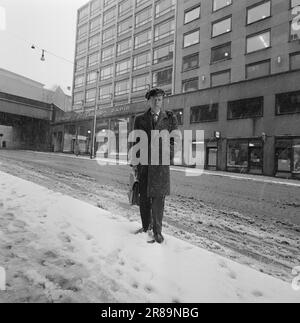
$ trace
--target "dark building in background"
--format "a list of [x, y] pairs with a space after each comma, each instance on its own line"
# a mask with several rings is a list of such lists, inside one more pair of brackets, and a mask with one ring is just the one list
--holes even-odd
[[[61, 124], [65, 138], [80, 135], [82, 145], [86, 147], [86, 132], [90, 129], [94, 106], [97, 105], [98, 124], [97, 131], [103, 128], [114, 129], [118, 120], [127, 121], [131, 129], [135, 115], [145, 110], [144, 94], [148, 88], [157, 86], [165, 89], [169, 95], [165, 102], [165, 108], [174, 110], [177, 114], [182, 129], [205, 130], [206, 168], [219, 170], [291, 177], [300, 175], [299, 157], [300, 153], [300, 46], [298, 33], [292, 26], [293, 8], [300, 5], [300, 0], [272, 0], [268, 1], [246, 0], [191, 0], [187, 1], [163, 0], [97, 0], [93, 0], [78, 10], [73, 98], [74, 116], [65, 127]], [[70, 144], [64, 146], [65, 151], [72, 151]], [[97, 70], [100, 78], [97, 83]], [[81, 118], [80, 123], [75, 118]]]

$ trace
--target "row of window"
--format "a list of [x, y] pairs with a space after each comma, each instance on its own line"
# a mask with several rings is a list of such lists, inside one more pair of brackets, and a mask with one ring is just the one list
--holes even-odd
[[[246, 79], [253, 79], [270, 75], [271, 73], [271, 59], [266, 60], [246, 65], [245, 70]], [[231, 70], [227, 70], [211, 74], [211, 86], [213, 87], [228, 84], [231, 82]], [[195, 91], [199, 89], [199, 77], [194, 78], [182, 81], [182, 92], [186, 92]], [[197, 68], [199, 63], [199, 58], [198, 54], [187, 57], [183, 59], [183, 72], [191, 68]], [[290, 70], [300, 70], [300, 53], [298, 52], [290, 54]]]
[[[136, 70], [147, 67], [151, 65], [151, 63], [157, 64], [165, 61], [173, 59], [174, 53], [174, 43], [166, 43], [168, 44], [155, 48], [153, 51], [153, 57], [151, 62], [151, 52], [147, 51], [137, 55], [133, 56], [133, 70]], [[90, 68], [99, 64], [100, 60], [100, 53], [96, 51], [96, 53], [89, 55], [86, 61], [85, 57], [76, 61], [76, 72], [87, 69], [86, 67]], [[114, 58], [114, 47], [108, 47], [110, 48], [103, 49], [101, 53], [101, 62], [105, 62]], [[116, 75], [124, 74], [118, 69], [123, 70], [126, 65], [128, 70], [132, 69], [131, 68], [131, 60], [129, 58], [117, 63], [116, 71]], [[123, 55], [130, 50], [130, 42], [125, 44], [123, 42], [117, 45], [117, 56]], [[113, 66], [111, 65], [103, 68], [110, 69], [112, 74]]]
[[[159, 87], [164, 86], [172, 85], [172, 78], [173, 70], [174, 69], [170, 68], [159, 71], [155, 71], [152, 75], [152, 84], [151, 83], [151, 78], [150, 74], [146, 74], [137, 76], [132, 78], [132, 87], [131, 89], [132, 93], [142, 91], [146, 91], [151, 85], [154, 87], [159, 86]], [[126, 95], [130, 93], [130, 80], [126, 79], [118, 82], [115, 82], [114, 89], [112, 84], [106, 85], [100, 87], [99, 96], [101, 100], [111, 99], [113, 92], [115, 96]], [[83, 100], [87, 103], [95, 102], [96, 98], [96, 88], [86, 90], [85, 99], [83, 92], [75, 93], [74, 96], [74, 105], [81, 104]], [[97, 73], [95, 71], [93, 76], [89, 75], [87, 76], [87, 80], [90, 81], [94, 78], [94, 83], [97, 77]], [[75, 81], [75, 88], [81, 83], [76, 83], [77, 82], [84, 82], [84, 77], [82, 79], [78, 79]]]
[[[247, 8], [247, 26], [254, 23], [271, 17], [271, 0], [265, 1], [265, 0], [257, 4]], [[247, 39], [246, 52], [251, 53], [255, 51], [270, 47], [271, 39], [270, 35], [270, 31], [264, 31], [256, 34], [248, 36]], [[212, 23], [211, 34], [212, 38], [228, 33], [232, 31], [232, 16], [228, 16]], [[183, 47], [186, 48], [194, 45], [200, 43], [200, 29], [197, 29], [184, 34]], [[185, 13], [185, 24], [195, 20], [200, 18], [200, 12], [201, 6], [199, 6], [189, 9]], [[298, 30], [294, 30], [291, 23], [290, 34], [290, 39], [295, 40], [299, 39], [299, 34]], [[291, 5], [292, 8], [300, 4], [300, 0], [292, 0]], [[227, 1], [231, 4], [233, 1]]]
[[[131, 70], [136, 71], [140, 69], [150, 67], [151, 65], [151, 55], [148, 51], [133, 57], [133, 60], [130, 58], [117, 62], [115, 65], [111, 64], [100, 69], [100, 80], [102, 81], [111, 78], [115, 75], [118, 76], [131, 72]], [[171, 43], [158, 48], [153, 50], [153, 58], [152, 63], [156, 64], [167, 61], [173, 59], [174, 47], [173, 43]], [[92, 84], [90, 83], [96, 82], [96, 71], [92, 71], [87, 74], [87, 84]], [[84, 75], [78, 75], [75, 79], [75, 87], [79, 87], [84, 85]], [[93, 66], [98, 64], [98, 55], [96, 55], [95, 59], [89, 60], [89, 67]], [[83, 64], [77, 67], [77, 71], [85, 69], [85, 60], [78, 62]]]
[[[263, 117], [264, 107], [264, 97], [253, 98], [233, 101], [227, 102], [227, 119], [230, 120], [242, 119], [255, 118]], [[276, 105], [275, 114], [280, 115], [300, 113], [300, 91], [296, 92], [286, 93], [276, 95]], [[220, 118], [218, 117], [219, 111], [219, 103], [213, 104], [191, 107], [190, 114], [190, 123], [216, 122]]]
[[[152, 20], [153, 14], [152, 4], [144, 9], [136, 13], [134, 19], [134, 23], [136, 28], [141, 26], [147, 23]], [[161, 0], [155, 3], [155, 17], [157, 18], [175, 9], [176, 0]], [[100, 29], [101, 23], [101, 16], [92, 19], [88, 26], [88, 23], [81, 25], [78, 29], [78, 39], [82, 38], [86, 36], [89, 28], [91, 32]], [[133, 21], [132, 16], [118, 23], [118, 34], [120, 35], [131, 30], [132, 29]], [[116, 7], [114, 7], [103, 13], [103, 26], [105, 27], [109, 23], [115, 20], [116, 16]], [[125, 0], [119, 4], [119, 17], [133, 10], [132, 1], [130, 0]]]
[[[160, 23], [156, 25], [154, 29], [154, 41], [157, 41], [169, 36], [173, 35], [175, 31], [175, 23], [174, 19]], [[138, 49], [151, 43], [152, 39], [152, 33], [151, 28], [147, 30], [135, 35], [133, 39], [134, 49]], [[76, 55], [80, 55], [86, 52], [88, 48], [91, 49], [100, 45], [100, 33], [88, 39], [88, 43], [86, 40], [77, 44]], [[132, 50], [132, 37], [130, 37], [117, 43], [117, 56], [121, 55]], [[115, 29], [113, 28], [105, 31], [102, 36], [102, 43], [113, 41], [115, 38]], [[115, 46], [113, 45], [103, 49], [102, 52], [106, 53], [111, 51], [111, 56], [113, 56]]]

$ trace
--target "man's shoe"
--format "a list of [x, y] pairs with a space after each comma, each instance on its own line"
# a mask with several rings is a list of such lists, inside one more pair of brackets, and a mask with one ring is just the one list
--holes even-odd
[[155, 234], [154, 237], [156, 242], [160, 244], [162, 244], [164, 242], [164, 238], [162, 234]]
[[147, 233], [147, 243], [155, 243], [156, 239], [155, 241], [154, 235], [152, 231], [153, 230], [148, 230]]

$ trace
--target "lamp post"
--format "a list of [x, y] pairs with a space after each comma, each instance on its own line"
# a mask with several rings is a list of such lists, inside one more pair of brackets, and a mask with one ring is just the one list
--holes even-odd
[[96, 132], [97, 114], [97, 110], [99, 99], [99, 86], [100, 72], [101, 71], [97, 70], [97, 74], [96, 91], [96, 101], [94, 109], [93, 127], [92, 138], [90, 155], [90, 159], [93, 159], [95, 155], [95, 146]]

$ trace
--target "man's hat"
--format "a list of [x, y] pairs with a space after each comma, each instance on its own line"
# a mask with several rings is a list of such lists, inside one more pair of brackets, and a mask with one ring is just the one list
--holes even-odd
[[151, 97], [160, 96], [165, 96], [165, 91], [163, 89], [155, 88], [147, 92], [145, 96], [148, 101]]

